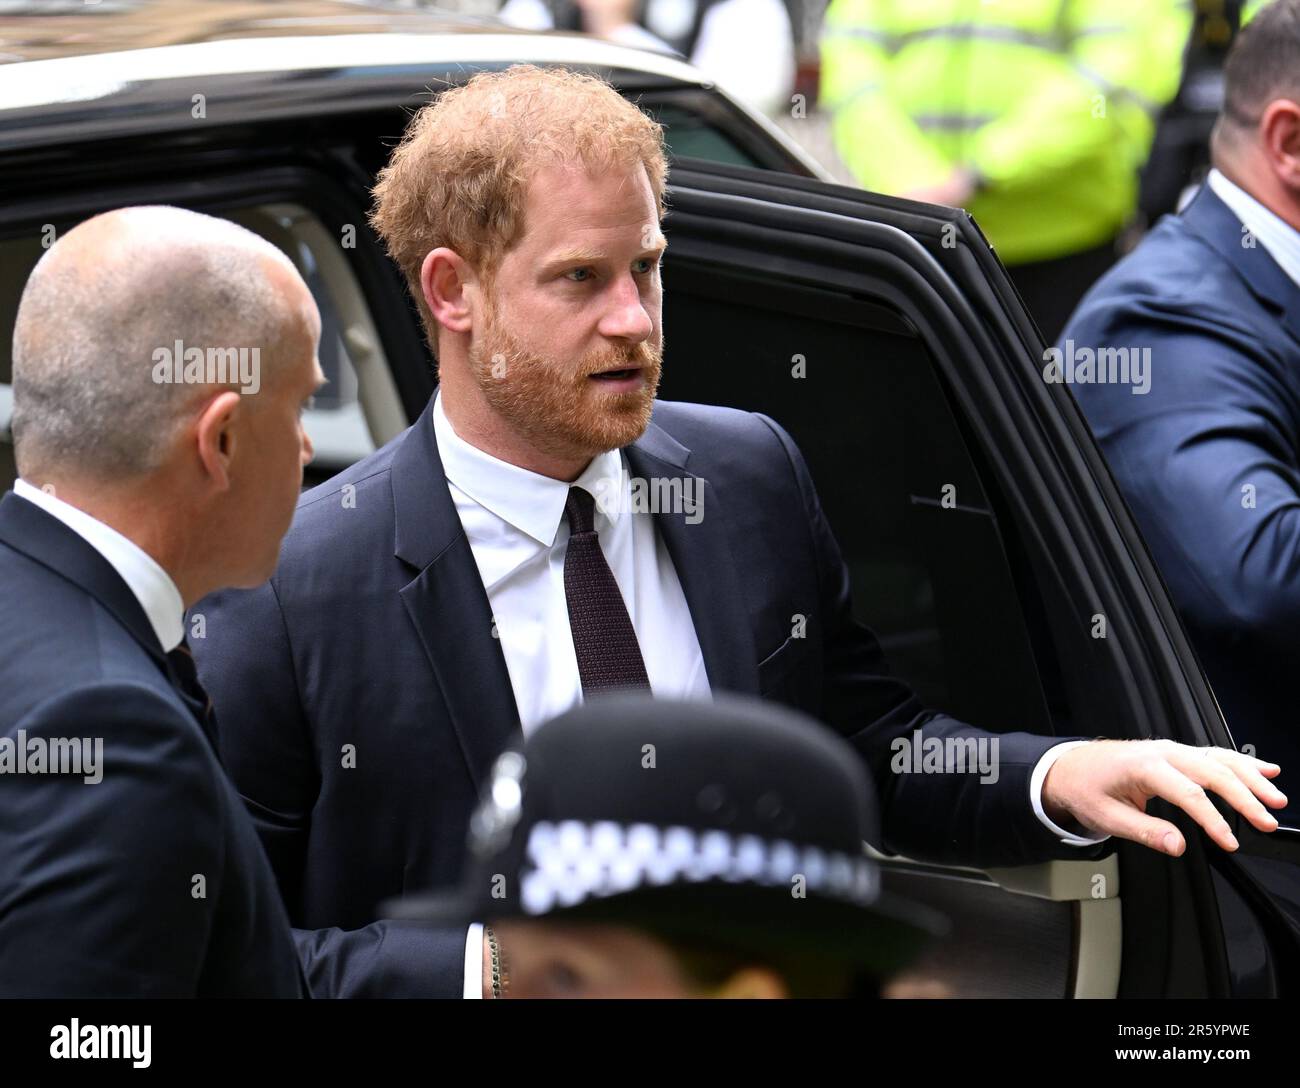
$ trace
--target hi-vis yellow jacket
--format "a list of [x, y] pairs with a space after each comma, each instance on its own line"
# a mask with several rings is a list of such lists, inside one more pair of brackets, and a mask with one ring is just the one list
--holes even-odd
[[890, 194], [941, 181], [957, 166], [973, 170], [980, 184], [967, 206], [1008, 265], [1065, 256], [1104, 242], [1122, 228], [1137, 204], [1137, 174], [1149, 150], [1157, 112], [1176, 92], [1192, 20], [1191, 5], [1184, 0], [831, 0], [823, 31], [820, 101], [833, 115], [834, 140], [841, 157], [863, 187]]

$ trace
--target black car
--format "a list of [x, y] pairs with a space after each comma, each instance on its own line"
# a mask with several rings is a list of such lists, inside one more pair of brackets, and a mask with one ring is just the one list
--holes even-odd
[[[878, 634], [894, 667], [930, 706], [993, 730], [1234, 744], [1160, 579], [1066, 386], [1043, 381], [1043, 341], [988, 242], [967, 214], [838, 186], [771, 124], [713, 87], [686, 63], [573, 35], [522, 33], [485, 21], [325, 4], [240, 4], [226, 17], [188, 17], [176, 3], [103, 4], [58, 17], [7, 18], [0, 64], [0, 323], [8, 331], [25, 278], [51, 240], [87, 216], [124, 205], [168, 202], [226, 216], [265, 235], [291, 256], [316, 294], [325, 322], [320, 356], [333, 384], [307, 422], [319, 450], [313, 483], [381, 445], [417, 418], [435, 386], [418, 316], [401, 279], [366, 224], [370, 187], [415, 108], [476, 72], [524, 61], [599, 73], [665, 125], [672, 158], [664, 270], [665, 398], [730, 405], [772, 414], [801, 444], [850, 567], [859, 614]], [[1282, 996], [1300, 981], [1300, 830], [1261, 835], [1230, 813], [1241, 851], [1227, 856], [1168, 808], [1189, 838], [1179, 860], [1124, 842], [1103, 862], [1069, 862], [983, 873], [890, 858], [888, 880], [907, 896], [935, 903], [955, 920], [956, 935], [927, 967], [962, 996]], [[0, 441], [0, 487], [13, 481], [12, 449]], [[0, 439], [8, 432], [9, 388], [0, 384]], [[0, 383], [10, 377], [8, 333], [0, 341]]]

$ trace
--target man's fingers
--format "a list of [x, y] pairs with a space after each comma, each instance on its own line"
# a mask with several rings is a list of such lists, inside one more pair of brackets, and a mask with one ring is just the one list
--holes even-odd
[[1263, 802], [1277, 808], [1284, 807], [1287, 803], [1286, 795], [1267, 779], [1276, 775], [1280, 770], [1275, 769], [1270, 772], [1269, 768], [1277, 768], [1276, 764], [1265, 764], [1251, 757], [1222, 748], [1209, 749], [1211, 758], [1227, 768], [1233, 773]]
[[1185, 848], [1185, 840], [1176, 826], [1169, 822], [1146, 814], [1133, 806], [1119, 801], [1109, 801], [1099, 807], [1096, 814], [1089, 814], [1086, 824], [1100, 832], [1135, 841], [1152, 849], [1175, 857], [1180, 856]]
[[[1226, 748], [1185, 746], [1168, 740], [1114, 749], [1117, 755], [1132, 754], [1138, 758], [1118, 760], [1103, 768], [1108, 774], [1094, 773], [1091, 784], [1086, 773], [1077, 774], [1085, 788], [1058, 781], [1058, 792], [1073, 796], [1072, 815], [1090, 828], [1137, 842], [1177, 858], [1186, 850], [1186, 839], [1174, 824], [1145, 814], [1146, 801], [1156, 796], [1185, 811], [1222, 850], [1237, 851], [1240, 844], [1207, 791], [1212, 791], [1260, 831], [1272, 832], [1279, 822], [1263, 805], [1279, 808], [1287, 804], [1286, 796], [1268, 780], [1280, 773], [1280, 766]], [[1062, 766], [1077, 753], [1067, 753], [1057, 763]]]
[[[1239, 845], [1228, 824], [1211, 802], [1203, 787], [1167, 761], [1162, 760], [1153, 763], [1143, 769], [1141, 780], [1142, 787], [1148, 794], [1160, 797], [1188, 813], [1219, 846], [1228, 851], [1236, 850]], [[1202, 776], [1217, 778], [1221, 783], [1232, 776], [1216, 774], [1223, 769], [1205, 757], [1193, 757], [1201, 765], [1196, 768]], [[1251, 797], [1251, 804], [1259, 804]], [[1241, 787], [1243, 793], [1250, 794]]]
[[1250, 768], [1233, 758], [1235, 754], [1225, 750], [1208, 748], [1186, 748], [1169, 757], [1169, 762], [1178, 770], [1197, 783], [1217, 793], [1261, 831], [1273, 831], [1279, 823], [1262, 805], [1252, 787], [1269, 790], [1269, 801], [1278, 791]]

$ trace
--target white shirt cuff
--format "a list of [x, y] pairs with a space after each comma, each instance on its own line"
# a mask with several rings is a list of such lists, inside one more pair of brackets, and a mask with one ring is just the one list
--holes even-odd
[[463, 999], [481, 999], [483, 983], [483, 925], [476, 923], [468, 926], [464, 960], [464, 978]]
[[1042, 801], [1042, 789], [1049, 770], [1059, 757], [1071, 748], [1090, 743], [1090, 741], [1073, 741], [1062, 743], [1053, 747], [1043, 754], [1031, 775], [1029, 786], [1031, 801], [1035, 815], [1059, 840], [1062, 844], [1081, 847], [1094, 845], [1109, 839], [1110, 834], [1091, 838], [1070, 833], [1061, 828], [1046, 815]]

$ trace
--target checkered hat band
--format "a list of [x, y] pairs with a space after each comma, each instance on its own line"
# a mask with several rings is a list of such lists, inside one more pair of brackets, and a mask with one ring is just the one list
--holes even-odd
[[624, 825], [608, 821], [589, 823], [571, 821], [537, 823], [531, 829], [521, 876], [521, 898], [524, 911], [534, 916], [594, 898], [615, 895], [642, 887], [715, 880], [795, 889], [795, 878], [802, 876], [806, 891], [862, 905], [873, 903], [879, 895], [879, 871], [867, 858], [748, 835], [734, 836], [719, 830], [698, 831], [680, 826], [661, 828], [648, 824]]

